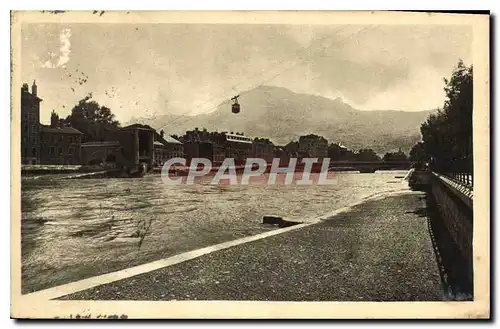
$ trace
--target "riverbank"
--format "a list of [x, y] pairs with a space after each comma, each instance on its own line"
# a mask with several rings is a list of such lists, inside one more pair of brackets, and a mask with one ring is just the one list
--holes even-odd
[[[288, 301], [391, 301], [444, 300], [444, 294], [432, 241], [429, 233], [428, 220], [421, 212], [425, 207], [425, 198], [421, 192], [409, 192], [385, 197], [381, 196], [340, 211], [318, 223], [292, 229], [280, 234], [237, 245], [169, 266], [133, 276], [123, 271], [113, 274], [110, 283], [81, 290], [86, 284], [76, 284], [79, 290], [61, 299], [125, 300], [265, 300]], [[71, 286], [59, 292], [71, 292]], [[100, 282], [98, 278], [90, 281]], [[116, 278], [125, 278], [115, 282]]]

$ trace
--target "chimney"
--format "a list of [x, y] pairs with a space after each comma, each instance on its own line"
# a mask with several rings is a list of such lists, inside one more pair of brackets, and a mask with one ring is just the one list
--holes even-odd
[[55, 111], [53, 110], [52, 110], [50, 122], [50, 126], [51, 128], [55, 128], [59, 127], [59, 117]]
[[35, 79], [33, 82], [32, 89], [32, 94], [35, 96], [37, 96], [37, 87]]
[[164, 135], [164, 131], [163, 128], [160, 132], [160, 135], [163, 139]]
[[22, 88], [21, 87], [22, 91], [29, 92], [29, 87], [27, 83], [23, 83]]

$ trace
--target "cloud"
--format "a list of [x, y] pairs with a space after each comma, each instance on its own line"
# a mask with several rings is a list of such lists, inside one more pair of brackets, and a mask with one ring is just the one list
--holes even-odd
[[50, 58], [40, 65], [44, 68], [54, 68], [63, 66], [68, 63], [70, 59], [71, 49], [71, 29], [67, 28], [62, 30], [59, 36], [60, 46], [60, 50], [59, 48], [60, 53], [59, 57], [56, 63], [53, 62], [56, 56], [53, 52], [49, 52], [48, 54]]

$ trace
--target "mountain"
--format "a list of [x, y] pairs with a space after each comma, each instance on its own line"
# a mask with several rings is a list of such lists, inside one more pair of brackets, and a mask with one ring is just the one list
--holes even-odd
[[284, 88], [269, 86], [261, 86], [240, 94], [241, 113], [237, 114], [231, 113], [231, 101], [223, 102], [215, 111], [208, 114], [193, 116], [180, 116], [167, 114], [150, 118], [132, 118], [128, 124], [133, 123], [148, 124], [156, 129], [162, 128], [169, 134], [183, 134], [183, 132], [194, 128], [223, 131], [242, 132], [249, 136], [256, 137], [267, 137], [277, 144], [285, 144], [293, 140], [297, 140], [299, 136], [312, 133], [324, 136], [331, 142], [340, 142], [351, 149], [371, 148], [380, 154], [400, 148], [407, 153], [413, 145], [420, 140], [420, 124], [424, 122], [431, 111], [410, 112], [404, 111], [362, 111], [354, 108], [339, 98], [333, 99], [313, 95], [296, 93]]

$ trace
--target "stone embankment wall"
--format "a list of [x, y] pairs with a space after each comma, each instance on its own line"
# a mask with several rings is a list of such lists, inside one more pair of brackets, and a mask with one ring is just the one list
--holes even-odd
[[473, 190], [466, 186], [456, 182], [444, 176], [435, 173], [431, 173], [429, 181], [430, 185], [430, 192], [435, 201], [435, 204], [444, 223], [448, 231], [460, 250], [472, 276], [473, 254]]

